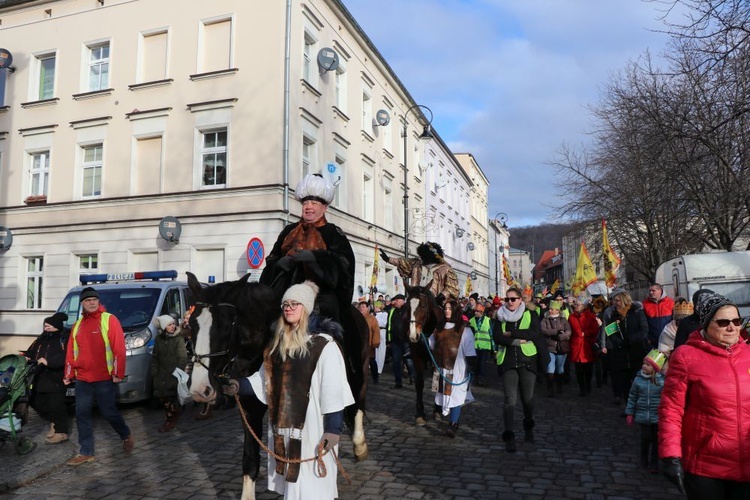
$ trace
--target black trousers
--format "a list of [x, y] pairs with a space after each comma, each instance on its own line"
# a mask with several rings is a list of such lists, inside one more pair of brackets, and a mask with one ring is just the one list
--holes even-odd
[[580, 392], [584, 394], [589, 394], [591, 391], [591, 385], [594, 366], [593, 362], [589, 363], [575, 363], [575, 369], [576, 377]]
[[33, 399], [33, 407], [43, 419], [52, 423], [55, 425], [55, 432], [69, 434], [69, 421], [65, 404], [65, 397], [64, 393], [58, 392], [53, 393], [36, 393]]
[[504, 394], [503, 414], [505, 431], [513, 431], [515, 407], [520, 393], [520, 397], [524, 416], [524, 420], [529, 421], [533, 420], [533, 414], [534, 406], [533, 401], [534, 389], [536, 381], [536, 374], [524, 367], [520, 367], [515, 369], [510, 369], [503, 372], [499, 369], [501, 375]]
[[727, 480], [699, 476], [686, 472], [684, 480], [685, 489], [689, 500], [745, 500], [750, 499], [750, 482], [738, 482]]
[[639, 424], [641, 428], [640, 451], [640, 455], [641, 465], [644, 467], [658, 468], [658, 424]]

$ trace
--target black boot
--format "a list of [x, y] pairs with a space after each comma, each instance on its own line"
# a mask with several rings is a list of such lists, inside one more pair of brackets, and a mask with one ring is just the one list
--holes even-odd
[[547, 374], [547, 397], [553, 397], [554, 395], [554, 374]]
[[533, 419], [524, 419], [523, 422], [524, 432], [525, 430], [524, 440], [529, 443], [534, 443], [535, 439], [534, 438], [533, 430], [535, 423]]
[[450, 422], [447, 427], [445, 433], [449, 438], [454, 438], [458, 429], [458, 423], [456, 422]]
[[513, 431], [503, 431], [502, 438], [506, 445], [506, 452], [512, 453], [516, 452], [515, 437]]
[[559, 375], [555, 375], [555, 380], [557, 392], [558, 395], [562, 395], [563, 391], [563, 387], [564, 379], [563, 374], [557, 374]]

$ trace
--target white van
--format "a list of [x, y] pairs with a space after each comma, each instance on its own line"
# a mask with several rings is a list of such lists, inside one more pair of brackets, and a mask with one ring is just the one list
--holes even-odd
[[656, 282], [662, 285], [667, 295], [673, 298], [681, 296], [691, 301], [693, 293], [702, 288], [707, 288], [726, 297], [739, 306], [741, 316], [748, 318], [750, 314], [750, 251], [725, 252], [685, 255], [674, 258], [660, 265], [656, 273]]
[[[66, 329], [70, 330], [80, 315], [80, 293], [86, 286], [92, 286], [99, 292], [101, 304], [120, 321], [125, 335], [126, 353], [126, 372], [124, 382], [117, 384], [118, 390], [117, 398], [119, 402], [136, 402], [150, 398], [152, 388], [150, 369], [150, 361], [157, 332], [154, 321], [157, 316], [168, 314], [178, 319], [182, 318], [194, 300], [186, 282], [176, 281], [177, 271], [171, 270], [115, 274], [80, 275], [80, 285], [70, 289], [56, 311], [67, 313]], [[68, 386], [66, 397], [72, 397], [75, 393], [75, 388]]]

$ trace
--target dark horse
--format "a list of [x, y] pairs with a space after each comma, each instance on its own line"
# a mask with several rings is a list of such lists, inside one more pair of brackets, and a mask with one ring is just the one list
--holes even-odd
[[[228, 378], [246, 377], [258, 371], [262, 362], [264, 349], [273, 336], [273, 325], [280, 317], [281, 292], [260, 283], [247, 283], [248, 275], [239, 280], [203, 288], [194, 275], [188, 272], [188, 283], [196, 301], [195, 308], [190, 318], [195, 354], [195, 361], [190, 383], [191, 393], [196, 401], [209, 402], [214, 400], [223, 382]], [[345, 419], [351, 431], [355, 457], [358, 461], [366, 458], [368, 452], [363, 427], [368, 362], [368, 329], [363, 317], [356, 309], [356, 318], [362, 319], [354, 332], [345, 330], [343, 349], [349, 383], [356, 402], [345, 410]], [[245, 427], [242, 467], [243, 471], [243, 499], [255, 499], [255, 486], [260, 466], [260, 445]], [[255, 434], [262, 438], [262, 422], [267, 408], [254, 396], [242, 396], [240, 403]]]
[[426, 341], [444, 317], [443, 310], [438, 305], [433, 294], [425, 287], [415, 286], [417, 287], [407, 287], [408, 297], [404, 307], [408, 308], [403, 320], [409, 322], [408, 327], [404, 330], [409, 332], [410, 350], [415, 369], [415, 379], [414, 384], [416, 391], [416, 423], [421, 426], [426, 424], [423, 400], [424, 380], [424, 374], [431, 361]]

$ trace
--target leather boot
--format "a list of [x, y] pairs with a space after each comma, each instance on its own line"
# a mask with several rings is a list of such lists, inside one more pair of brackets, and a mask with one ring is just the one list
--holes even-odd
[[535, 421], [532, 419], [524, 419], [523, 422], [524, 432], [525, 430], [524, 440], [529, 443], [534, 443], [535, 439], [534, 438], [533, 429], [535, 425]]
[[516, 452], [516, 448], [514, 432], [510, 431], [503, 431], [502, 438], [505, 443], [506, 447], [506, 452], [512, 453]]
[[558, 395], [562, 395], [563, 391], [563, 384], [564, 382], [562, 373], [558, 375], [555, 375], [555, 377], [556, 391]]
[[547, 374], [547, 397], [553, 397], [554, 395], [554, 385], [555, 375], [553, 374]]

